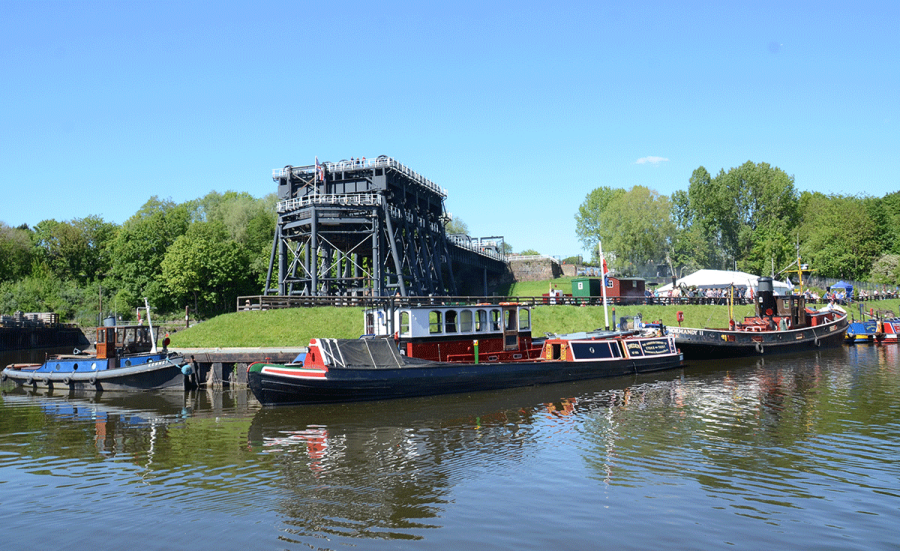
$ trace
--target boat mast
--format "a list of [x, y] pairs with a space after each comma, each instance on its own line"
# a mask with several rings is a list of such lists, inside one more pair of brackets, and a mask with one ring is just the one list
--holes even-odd
[[152, 354], [158, 353], [156, 340], [152, 324], [150, 309], [146, 296], [144, 299], [145, 307], [147, 314], [148, 325], [150, 330], [150, 337], [152, 345], [151, 350]]
[[610, 327], [607, 306], [606, 279], [606, 275], [607, 271], [605, 259], [604, 260], [602, 249], [602, 243], [598, 238], [598, 247], [601, 265], [602, 283], [602, 296], [606, 330], [608, 331]]

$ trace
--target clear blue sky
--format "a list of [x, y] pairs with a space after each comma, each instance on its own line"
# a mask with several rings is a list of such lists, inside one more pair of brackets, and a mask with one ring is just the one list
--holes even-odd
[[532, 248], [545, 254], [566, 256], [581, 253], [573, 218], [585, 196], [597, 186], [629, 188], [641, 184], [666, 195], [686, 187], [692, 171], [702, 165], [713, 175], [746, 162], [767, 162], [795, 176], [798, 190], [879, 196], [900, 190], [900, 2], [560, 2], [306, 2], [94, 1], [60, 2], [0, 0], [0, 221], [13, 226], [96, 215], [121, 224], [153, 194], [182, 203], [213, 191], [243, 191], [259, 197], [275, 191], [271, 169], [353, 157], [390, 155], [448, 190], [447, 209], [466, 223], [474, 236], [504, 235], [516, 251]]

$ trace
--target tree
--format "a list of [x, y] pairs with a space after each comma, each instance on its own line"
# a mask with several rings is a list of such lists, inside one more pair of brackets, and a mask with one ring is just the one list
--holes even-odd
[[884, 254], [873, 263], [870, 274], [872, 281], [879, 284], [886, 285], [897, 285], [900, 281], [900, 255], [894, 254]]
[[[174, 244], [175, 240], [187, 231], [191, 217], [191, 211], [188, 205], [176, 205], [172, 200], [161, 200], [154, 196], [120, 228], [112, 245], [112, 263], [111, 272], [114, 276], [116, 288], [129, 291], [122, 296], [148, 297], [156, 309], [165, 309], [174, 305], [160, 281], [161, 265], [168, 249]], [[128, 307], [135, 307], [141, 304], [129, 304]]]
[[469, 235], [469, 229], [466, 223], [460, 218], [456, 216], [456, 218], [449, 219], [445, 225], [445, 232], [447, 235], [451, 235], [455, 234], [460, 235]]
[[679, 190], [672, 194], [672, 221], [674, 225], [674, 232], [671, 242], [671, 247], [666, 258], [671, 273], [676, 277], [682, 277], [686, 271], [689, 273], [707, 267], [713, 267], [721, 264], [721, 260], [715, 252], [714, 241], [701, 219], [696, 219], [690, 207], [690, 201], [687, 191]]
[[607, 208], [611, 201], [626, 191], [622, 189], [615, 189], [607, 187], [599, 187], [590, 192], [579, 207], [578, 212], [575, 216], [576, 222], [576, 235], [582, 243], [585, 249], [597, 251], [598, 240], [608, 241], [611, 235], [607, 230], [605, 233], [601, 220], [601, 215]]
[[788, 241], [777, 239], [778, 235], [789, 235], [799, 220], [798, 197], [793, 178], [780, 169], [765, 163], [756, 164], [749, 161], [739, 167], [730, 169], [727, 173], [723, 170], [713, 179], [702, 166], [693, 172], [688, 190], [689, 208], [686, 212], [693, 224], [700, 224], [704, 236], [714, 243], [721, 268], [731, 259], [736, 259], [740, 267], [749, 271], [761, 272], [773, 261], [777, 266], [786, 263], [793, 253]]
[[29, 274], [32, 262], [32, 236], [29, 230], [10, 227], [0, 221], [0, 282], [17, 280]]
[[224, 312], [233, 307], [237, 296], [249, 290], [248, 259], [242, 247], [228, 235], [228, 230], [222, 222], [194, 222], [185, 234], [178, 237], [169, 249], [161, 265], [160, 281], [178, 304], [192, 303], [199, 311], [207, 314]]
[[855, 279], [864, 279], [881, 252], [875, 223], [870, 217], [863, 200], [857, 198], [837, 195], [829, 196], [819, 193], [804, 193], [801, 199], [804, 216], [800, 229], [801, 254], [804, 260], [817, 270], [817, 275], [824, 277]]
[[645, 273], [647, 264], [652, 264], [654, 273], [656, 264], [664, 260], [671, 246], [671, 241], [675, 228], [672, 218], [672, 207], [668, 198], [644, 186], [634, 186], [628, 191], [617, 194], [608, 204], [606, 209], [600, 214], [601, 232], [610, 236], [604, 240], [604, 249], [615, 252], [615, 259], [610, 263], [623, 273]]

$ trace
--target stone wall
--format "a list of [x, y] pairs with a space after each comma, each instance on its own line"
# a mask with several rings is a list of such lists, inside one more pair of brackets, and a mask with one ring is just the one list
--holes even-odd
[[555, 279], [563, 275], [563, 270], [559, 264], [547, 258], [522, 260], [510, 259], [509, 263], [514, 279], [519, 282], [530, 281], [537, 281]]

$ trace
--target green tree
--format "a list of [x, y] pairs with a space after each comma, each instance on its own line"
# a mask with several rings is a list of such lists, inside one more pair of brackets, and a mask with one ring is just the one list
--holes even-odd
[[655, 273], [655, 266], [664, 260], [670, 249], [675, 226], [672, 220], [672, 205], [668, 198], [644, 186], [635, 186], [629, 190], [618, 194], [608, 203], [606, 209], [600, 214], [601, 232], [610, 236], [603, 242], [604, 250], [615, 253], [615, 259], [609, 263], [623, 273], [646, 273], [648, 265], [652, 265]]
[[894, 254], [884, 254], [873, 263], [870, 274], [873, 282], [884, 285], [897, 285], [900, 281], [900, 255]]
[[248, 278], [248, 262], [244, 249], [233, 239], [229, 237], [227, 228], [222, 222], [194, 222], [185, 234], [178, 237], [168, 250], [162, 263], [160, 280], [178, 305], [190, 303], [203, 314], [221, 313], [233, 309], [237, 296], [250, 290]]
[[459, 217], [455, 217], [455, 218], [448, 220], [445, 226], [445, 232], [447, 235], [456, 234], [469, 235], [469, 229], [466, 223]]
[[801, 254], [804, 261], [809, 263], [819, 276], [860, 280], [866, 278], [874, 262], [881, 254], [876, 224], [871, 218], [863, 200], [858, 198], [836, 195], [829, 196], [819, 193], [805, 193], [801, 198], [802, 210], [804, 216], [800, 229]]
[[28, 229], [10, 227], [0, 221], [0, 282], [16, 280], [26, 276], [30, 271], [32, 263], [32, 235]]
[[576, 223], [576, 234], [586, 250], [597, 251], [598, 240], [608, 241], [611, 235], [607, 228], [604, 228], [601, 219], [602, 214], [614, 199], [626, 192], [622, 189], [605, 187], [598, 187], [588, 194], [575, 215]]
[[680, 277], [706, 267], [713, 267], [721, 264], [721, 258], [717, 255], [714, 245], [714, 240], [710, 238], [708, 230], [703, 223], [702, 219], [696, 218], [691, 210], [689, 197], [686, 190], [678, 190], [672, 194], [672, 220], [674, 227], [670, 250], [666, 258], [671, 274]]
[[[169, 199], [161, 200], [154, 196], [134, 215], [125, 222], [119, 230], [112, 245], [112, 261], [111, 272], [114, 277], [116, 289], [128, 291], [123, 296], [137, 297], [139, 302], [143, 296], [149, 299], [155, 309], [165, 310], [175, 307], [160, 281], [161, 265], [168, 249], [179, 237], [185, 234], [190, 223], [192, 210], [189, 205], [178, 205]], [[119, 305], [132, 308], [142, 304]]]
[[789, 235], [799, 222], [798, 193], [794, 185], [794, 178], [778, 168], [765, 163], [755, 163], [748, 161], [739, 167], [730, 169], [727, 173], [723, 170], [713, 179], [703, 167], [696, 169], [691, 178], [688, 194], [691, 223], [701, 225], [703, 234], [714, 244], [719, 258], [718, 267], [726, 266], [730, 259], [736, 259], [739, 267], [750, 271], [762, 273], [769, 264], [784, 265], [793, 254], [788, 240], [780, 239], [779, 235]]

